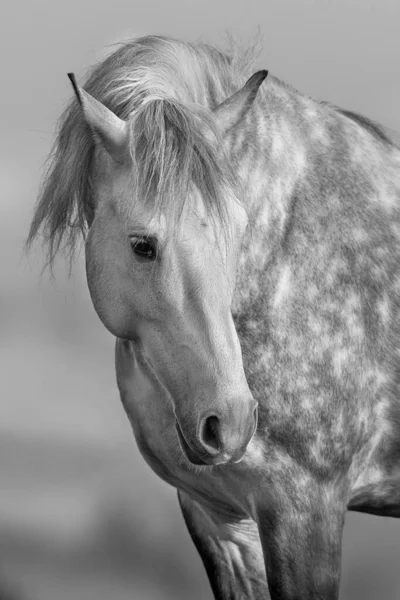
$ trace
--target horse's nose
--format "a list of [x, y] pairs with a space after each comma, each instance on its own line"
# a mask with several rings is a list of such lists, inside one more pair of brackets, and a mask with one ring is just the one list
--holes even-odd
[[220, 453], [222, 442], [221, 444], [220, 429], [220, 420], [218, 416], [211, 414], [211, 415], [204, 417], [200, 420], [198, 437], [203, 449], [211, 456], [216, 456]]
[[238, 462], [243, 456], [252, 437], [256, 429], [258, 412], [257, 408], [258, 404], [252, 399], [245, 411], [243, 405], [236, 410], [232, 409], [229, 416], [212, 412], [208, 412], [200, 417], [197, 432], [197, 440], [201, 448], [203, 460], [215, 464], [229, 462]]

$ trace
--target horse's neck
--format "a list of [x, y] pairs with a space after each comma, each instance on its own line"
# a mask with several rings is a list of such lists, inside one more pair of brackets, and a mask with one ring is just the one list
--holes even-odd
[[[238, 271], [238, 282], [242, 292], [236, 299], [240, 305], [247, 304], [258, 290], [258, 274], [265, 272], [267, 266], [277, 248], [283, 241], [290, 217], [292, 204], [305, 179], [308, 162], [309, 142], [307, 135], [307, 125], [313, 117], [317, 120], [321, 135], [323, 127], [322, 119], [316, 117], [319, 105], [314, 101], [303, 96], [271, 77], [267, 82], [266, 89], [254, 108], [237, 131], [231, 134], [231, 155], [235, 164], [236, 171], [244, 185], [243, 194], [249, 217], [249, 226], [245, 236]], [[237, 306], [233, 309], [240, 310], [241, 306]]]
[[[291, 265], [295, 271], [302, 262], [311, 260], [316, 252], [323, 252], [324, 237], [330, 236], [331, 244], [340, 238], [342, 245], [354, 246], [354, 227], [360, 231], [365, 225], [358, 215], [368, 214], [385, 227], [389, 220], [397, 218], [395, 212], [400, 200], [400, 150], [388, 142], [371, 128], [347, 116], [329, 105], [311, 100], [273, 78], [266, 83], [264, 92], [254, 108], [236, 131], [231, 134], [231, 153], [235, 168], [244, 183], [243, 196], [248, 208], [250, 224], [246, 233], [238, 267], [237, 287], [233, 305], [233, 313], [243, 313], [259, 299], [273, 294], [285, 289], [285, 266]], [[293, 248], [294, 239], [303, 239], [302, 247]]]

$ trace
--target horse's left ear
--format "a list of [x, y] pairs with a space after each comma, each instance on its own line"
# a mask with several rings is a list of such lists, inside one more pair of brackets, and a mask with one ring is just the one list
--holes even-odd
[[227, 131], [242, 120], [252, 105], [254, 101], [260, 86], [269, 73], [265, 70], [261, 70], [252, 75], [243, 87], [216, 107], [213, 111], [216, 120], [222, 134], [226, 133]]
[[122, 162], [128, 154], [128, 127], [127, 123], [118, 117], [114, 113], [84, 90], [78, 86], [74, 73], [67, 73], [69, 77], [82, 110], [86, 121], [95, 135], [96, 141], [100, 142], [113, 159], [118, 162]]

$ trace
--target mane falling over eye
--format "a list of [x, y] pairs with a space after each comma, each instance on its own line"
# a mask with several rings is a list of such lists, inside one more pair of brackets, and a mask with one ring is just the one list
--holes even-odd
[[[221, 154], [222, 148], [211, 112], [214, 107], [232, 93], [247, 79], [253, 52], [225, 54], [205, 44], [191, 44], [156, 36], [148, 36], [123, 45], [96, 67], [83, 87], [89, 93], [122, 119], [126, 120], [130, 127], [130, 150], [133, 162], [132, 169], [135, 179], [132, 201], [151, 199], [156, 210], [163, 209], [173, 225], [177, 225], [191, 185], [198, 188], [210, 216], [217, 216], [224, 222], [226, 192], [235, 195], [237, 184], [233, 169]], [[59, 250], [66, 250], [72, 260], [79, 239], [86, 234], [94, 213], [95, 205], [92, 189], [94, 141], [77, 103], [74, 98], [60, 119], [59, 132], [52, 151], [27, 242], [28, 247], [41, 231], [48, 250], [48, 260], [51, 265]], [[129, 211], [129, 206], [120, 208]]]

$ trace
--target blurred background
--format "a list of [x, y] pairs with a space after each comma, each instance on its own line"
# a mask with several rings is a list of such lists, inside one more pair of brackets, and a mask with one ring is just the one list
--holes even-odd
[[[68, 264], [58, 261], [53, 282], [46, 271], [42, 275], [43, 257], [39, 247], [24, 257], [23, 248], [44, 164], [52, 143], [56, 121], [73, 93], [65, 73], [72, 71], [82, 78], [87, 68], [113, 50], [112, 43], [153, 32], [225, 44], [226, 30], [242, 41], [251, 40], [260, 26], [264, 47], [257, 64], [309, 94], [360, 112], [400, 131], [400, 3], [396, 0], [206, 0], [194, 2], [187, 0], [129, 0], [3, 1], [0, 28], [1, 93], [0, 186], [0, 320], [0, 600], [105, 600], [212, 599], [205, 573], [180, 516], [175, 491], [159, 480], [148, 468], [138, 452], [117, 393], [113, 362], [113, 341], [94, 313], [86, 287], [81, 254], [69, 278]], [[345, 526], [342, 589], [342, 600], [395, 600], [400, 598], [400, 523], [396, 520], [349, 514]]]

